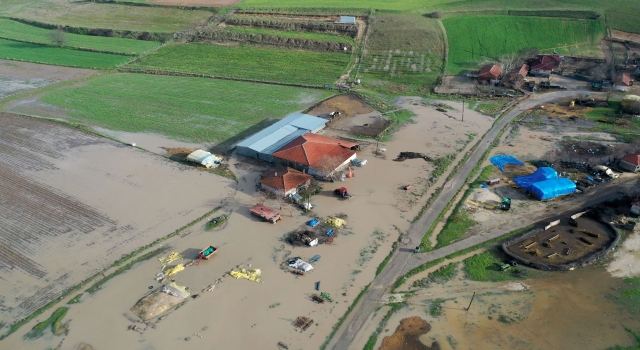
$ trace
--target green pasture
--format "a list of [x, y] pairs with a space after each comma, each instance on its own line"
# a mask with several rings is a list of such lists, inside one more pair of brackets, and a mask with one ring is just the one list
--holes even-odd
[[[283, 86], [201, 78], [194, 78], [137, 74], [114, 74], [90, 79], [82, 86], [63, 88], [49, 92], [41, 98], [43, 102], [62, 108], [68, 112], [67, 116], [70, 121], [119, 131], [156, 133], [182, 141], [216, 143], [226, 140], [259, 122], [269, 118], [281, 118], [289, 113], [306, 108], [329, 95], [330, 91], [314, 90]], [[44, 117], [56, 117], [52, 113]]]
[[112, 54], [89, 52], [49, 46], [0, 39], [0, 58], [42, 63], [56, 65], [73, 66], [83, 68], [94, 68], [99, 69], [112, 67], [118, 64], [124, 63], [132, 57]]
[[323, 41], [329, 42], [348, 43], [352, 44], [356, 42], [354, 39], [349, 37], [332, 34], [292, 31], [284, 31], [271, 29], [252, 27], [227, 27], [226, 30], [230, 32], [245, 34], [277, 36], [287, 38]]
[[434, 85], [443, 68], [445, 45], [444, 33], [438, 20], [430, 19], [420, 16], [414, 16], [390, 14], [378, 15], [371, 22], [370, 32], [367, 42], [367, 50], [364, 56], [358, 75], [362, 82], [363, 86], [392, 94], [412, 92], [422, 87]]
[[[66, 42], [64, 46], [74, 48], [84, 48], [112, 52], [127, 54], [133, 54], [140, 53], [161, 45], [157, 42], [131, 39], [73, 34], [71, 33], [65, 33]], [[51, 30], [38, 27], [7, 19], [0, 18], [0, 37], [7, 39], [26, 41], [44, 44], [51, 44]]]
[[97, 3], [89, 1], [49, 0], [3, 0], [0, 4], [0, 15], [7, 17], [12, 17], [51, 24], [90, 28], [104, 28], [120, 30], [127, 30], [141, 32], [166, 32], [170, 33], [194, 27], [198, 25], [203, 25], [214, 13], [204, 10], [184, 10], [177, 8], [170, 8], [126, 5], [111, 3]]
[[347, 69], [352, 55], [341, 53], [326, 53], [248, 46], [225, 46], [202, 43], [193, 43], [180, 45], [168, 45], [131, 64], [131, 66], [207, 74], [218, 76], [276, 82], [323, 86], [336, 81]]
[[442, 21], [446, 29], [449, 45], [449, 54], [446, 69], [448, 73], [456, 74], [468, 69], [477, 69], [480, 62], [485, 61], [490, 61], [494, 62], [503, 54], [515, 53], [521, 50], [536, 47], [542, 52], [551, 52], [556, 48], [562, 48], [577, 44], [590, 44], [598, 47], [600, 39], [605, 35], [605, 29], [603, 21], [511, 16], [468, 16], [447, 18]]

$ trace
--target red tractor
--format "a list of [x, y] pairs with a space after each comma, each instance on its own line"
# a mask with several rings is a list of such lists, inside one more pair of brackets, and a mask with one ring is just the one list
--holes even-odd
[[347, 188], [346, 187], [342, 187], [334, 190], [334, 195], [336, 195], [340, 197], [345, 199], [349, 199], [351, 196], [348, 192]]

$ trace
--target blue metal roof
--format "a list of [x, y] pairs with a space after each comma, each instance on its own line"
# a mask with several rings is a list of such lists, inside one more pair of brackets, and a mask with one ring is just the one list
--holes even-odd
[[316, 131], [322, 128], [328, 121], [324, 119], [300, 113], [292, 113], [274, 124], [249, 137], [238, 144], [237, 147], [242, 148], [242, 147], [249, 148], [257, 152], [265, 154], [271, 154], [294, 139], [307, 133]]
[[339, 21], [340, 23], [349, 24], [355, 24], [356, 22], [356, 18], [353, 16], [340, 16], [340, 20]]

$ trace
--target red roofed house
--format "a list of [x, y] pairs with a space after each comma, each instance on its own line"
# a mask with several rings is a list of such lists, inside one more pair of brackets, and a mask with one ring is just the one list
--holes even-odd
[[553, 55], [541, 55], [532, 61], [531, 65], [530, 74], [540, 76], [549, 76], [553, 70], [559, 65], [562, 60], [561, 56]]
[[326, 176], [336, 171], [344, 169], [356, 156], [355, 149], [357, 149], [357, 144], [350, 142], [338, 140], [310, 133], [299, 137], [282, 147], [271, 155], [282, 164], [298, 169], [305, 169], [310, 175]]
[[502, 72], [502, 67], [498, 65], [488, 65], [481, 68], [478, 74], [478, 82], [482, 84], [487, 84], [493, 81], [498, 80]]
[[632, 172], [636, 172], [640, 171], [640, 153], [636, 153], [631, 155], [630, 155], [623, 158], [622, 159], [619, 163], [619, 167], [625, 170]]
[[516, 75], [516, 79], [521, 80], [523, 80], [528, 74], [529, 69], [529, 65], [525, 64], [524, 63]]
[[630, 74], [628, 73], [622, 73], [616, 80], [614, 88], [617, 91], [627, 91], [628, 87], [632, 86], [634, 81], [631, 78]]
[[264, 172], [261, 176], [260, 184], [263, 189], [280, 195], [287, 196], [297, 193], [298, 189], [303, 186], [309, 186], [312, 176], [291, 168], [284, 166], [280, 166]]

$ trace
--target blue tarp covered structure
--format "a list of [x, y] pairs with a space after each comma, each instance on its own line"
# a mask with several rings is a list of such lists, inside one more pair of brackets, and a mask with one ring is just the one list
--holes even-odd
[[557, 173], [553, 168], [547, 167], [541, 167], [536, 170], [533, 174], [528, 175], [514, 178], [513, 181], [521, 187], [525, 189], [529, 190], [532, 185], [537, 182], [558, 178]]
[[524, 163], [521, 162], [514, 157], [509, 155], [496, 155], [490, 158], [490, 162], [495, 165], [503, 172], [504, 172], [504, 165], [509, 164], [524, 166]]
[[576, 186], [574, 182], [567, 178], [556, 178], [554, 179], [550, 179], [534, 183], [530, 186], [529, 190], [537, 196], [541, 200], [545, 200], [553, 198], [559, 196], [566, 195], [575, 192]]

